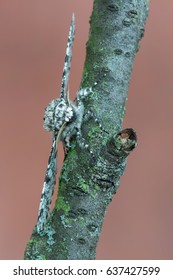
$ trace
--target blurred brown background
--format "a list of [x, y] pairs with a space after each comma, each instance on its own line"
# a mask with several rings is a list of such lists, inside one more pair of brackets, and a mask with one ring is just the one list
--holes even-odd
[[[63, 63], [67, 38], [72, 12], [75, 12], [77, 29], [73, 55], [72, 72], [70, 84], [70, 94], [75, 94], [80, 82], [85, 55], [85, 44], [87, 40], [89, 26], [88, 23], [92, 8], [93, 0], [82, 1], [76, 0], [71, 1], [45, 0], [0, 0], [0, 126], [1, 130], [0, 147], [0, 259], [22, 259], [25, 247], [37, 219], [39, 202], [51, 141], [50, 135], [43, 130], [43, 115], [44, 109], [48, 102], [59, 95]], [[173, 19], [172, 14], [173, 4], [171, 0], [151, 1], [149, 15], [145, 35], [135, 61], [124, 123], [122, 127], [132, 127], [138, 132], [138, 147], [129, 157], [126, 172], [122, 178], [120, 188], [108, 209], [97, 251], [97, 259], [173, 259], [173, 221], [172, 217], [173, 207], [173, 185], [172, 148], [173, 128], [172, 124], [173, 114]]]

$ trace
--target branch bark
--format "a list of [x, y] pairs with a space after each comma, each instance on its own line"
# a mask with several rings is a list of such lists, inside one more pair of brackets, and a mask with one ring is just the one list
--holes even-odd
[[[89, 149], [83, 150], [77, 145], [74, 137], [72, 146], [65, 159], [60, 178], [58, 196], [55, 207], [50, 216], [44, 232], [37, 234], [34, 228], [30, 241], [27, 245], [25, 253], [25, 259], [95, 259], [97, 242], [99, 238], [106, 209], [112, 198], [118, 189], [120, 177], [124, 172], [126, 164], [127, 157], [136, 145], [136, 135], [133, 129], [126, 129], [121, 131], [122, 122], [124, 115], [128, 89], [134, 59], [139, 47], [139, 42], [144, 34], [144, 28], [148, 13], [148, 0], [95, 0], [92, 14], [90, 22], [90, 33], [89, 40], [87, 44], [87, 51], [81, 87], [90, 87], [94, 85], [93, 92], [85, 102], [85, 110], [93, 112], [93, 116], [97, 116], [97, 123], [91, 116], [88, 120], [84, 119], [82, 127], [83, 134]], [[102, 128], [97, 124], [101, 123]]]

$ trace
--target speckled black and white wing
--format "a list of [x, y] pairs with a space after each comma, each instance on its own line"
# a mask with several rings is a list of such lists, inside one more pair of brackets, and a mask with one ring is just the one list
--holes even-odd
[[70, 72], [70, 67], [72, 55], [72, 50], [74, 38], [75, 30], [75, 19], [73, 14], [70, 28], [67, 45], [64, 65], [62, 79], [61, 91], [60, 98], [52, 100], [48, 105], [45, 110], [44, 115], [44, 128], [48, 131], [52, 133], [53, 138], [52, 142], [52, 146], [49, 158], [44, 182], [42, 192], [39, 209], [37, 225], [36, 227], [38, 233], [44, 230], [48, 217], [56, 181], [57, 167], [57, 155], [58, 157], [57, 147], [58, 141], [62, 141], [64, 147], [66, 152], [69, 150], [73, 136], [76, 136], [76, 140], [80, 148], [89, 148], [82, 136], [81, 127], [84, 115], [84, 107], [83, 100], [92, 92], [92, 88], [81, 88], [77, 95], [77, 106], [71, 101], [69, 101], [68, 92], [68, 83]]
[[73, 108], [70, 104], [68, 99], [68, 95], [67, 88], [69, 77], [70, 71], [70, 67], [72, 55], [72, 50], [74, 38], [75, 28], [75, 19], [73, 14], [70, 28], [67, 45], [62, 79], [61, 90], [60, 98], [54, 100], [49, 103], [45, 110], [44, 115], [44, 127], [47, 131], [51, 132], [53, 136], [52, 145], [47, 168], [45, 178], [43, 185], [42, 193], [39, 208], [37, 225], [36, 227], [38, 233], [42, 231], [47, 221], [51, 203], [56, 181], [57, 167], [57, 142], [61, 139], [61, 135], [66, 124], [70, 122], [74, 117], [74, 112]]
[[52, 146], [49, 158], [45, 177], [43, 185], [42, 193], [40, 203], [38, 215], [37, 228], [38, 233], [42, 231], [47, 221], [53, 194], [55, 186], [56, 181], [57, 167], [57, 144], [61, 137], [61, 134], [67, 122], [73, 117], [73, 113], [72, 108], [67, 105], [64, 99], [60, 98], [54, 100], [49, 103], [45, 110], [44, 117], [44, 128], [48, 131], [52, 132], [53, 138], [52, 142]]
[[75, 33], [75, 18], [73, 13], [69, 32], [67, 45], [65, 59], [63, 71], [62, 80], [61, 89], [61, 93], [60, 97], [64, 99], [67, 103], [68, 101], [68, 93], [67, 88], [69, 79], [71, 63], [72, 55], [72, 51], [74, 39]]
[[42, 192], [39, 209], [38, 216], [37, 227], [37, 231], [38, 233], [42, 231], [43, 230], [47, 220], [50, 208], [52, 197], [54, 190], [56, 181], [57, 167], [57, 140], [56, 142], [57, 136], [54, 136], [53, 139], [52, 146], [48, 162], [46, 173], [43, 186]]

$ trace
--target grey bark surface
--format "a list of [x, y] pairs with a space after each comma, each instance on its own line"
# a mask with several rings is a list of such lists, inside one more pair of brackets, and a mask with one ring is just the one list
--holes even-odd
[[[65, 158], [60, 178], [58, 196], [55, 207], [50, 216], [45, 229], [42, 233], [38, 234], [34, 229], [25, 251], [24, 259], [80, 259], [95, 259], [96, 253], [96, 249], [107, 207], [111, 201], [118, 188], [120, 178], [125, 169], [127, 156], [136, 147], [136, 135], [132, 128], [121, 131], [121, 127], [124, 115], [129, 83], [135, 56], [139, 48], [139, 42], [144, 33], [144, 28], [148, 13], [148, 0], [95, 0], [92, 15], [90, 21], [90, 33], [87, 45], [87, 51], [81, 87], [90, 87], [93, 85], [93, 92], [84, 103], [86, 112], [91, 111], [93, 114], [83, 120], [82, 130], [85, 140], [89, 147], [88, 149], [82, 149], [76, 144], [75, 137], [72, 142], [72, 147]], [[100, 123], [102, 127], [97, 124]]]

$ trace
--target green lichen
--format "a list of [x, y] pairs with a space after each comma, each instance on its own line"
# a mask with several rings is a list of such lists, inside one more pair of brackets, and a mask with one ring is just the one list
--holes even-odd
[[39, 249], [37, 248], [37, 244], [36, 244], [34, 239], [32, 239], [28, 242], [25, 253], [25, 257], [23, 257], [27, 260], [42, 260], [46, 259], [45, 256], [46, 255], [40, 255], [39, 253]]
[[[66, 188], [66, 184], [68, 184], [71, 177], [73, 177], [74, 174], [72, 170], [77, 168], [78, 158], [76, 147], [76, 143], [75, 139], [74, 139], [71, 144], [71, 147], [68, 153], [64, 162], [62, 170], [60, 176], [60, 182], [61, 190]], [[68, 163], [68, 159], [70, 159], [69, 161], [69, 165]]]
[[67, 217], [66, 215], [62, 215], [60, 216], [61, 220], [62, 223], [65, 228], [71, 228], [72, 227], [71, 223], [72, 219]]
[[57, 200], [55, 208], [57, 209], [55, 210], [60, 210], [60, 209], [64, 211], [65, 214], [67, 214], [70, 209], [70, 207], [67, 201], [64, 201], [64, 198], [60, 195], [59, 195]]
[[40, 236], [46, 240], [47, 245], [48, 245], [50, 246], [46, 246], [46, 250], [47, 252], [51, 252], [52, 250], [51, 246], [55, 243], [55, 241], [53, 237], [54, 234], [56, 233], [54, 229], [49, 225], [48, 226], [47, 225], [41, 233], [40, 231]]
[[98, 185], [97, 188], [93, 187], [90, 191], [90, 193], [91, 197], [96, 198], [96, 197], [98, 194]]
[[[96, 186], [94, 188], [93, 183], [91, 180], [88, 185], [84, 179], [82, 177], [79, 181], [78, 185], [83, 191], [89, 195], [94, 198], [96, 198], [96, 197], [98, 193], [99, 188], [100, 187]], [[93, 187], [90, 187], [91, 186]]]
[[47, 242], [48, 245], [52, 246], [55, 242], [53, 238], [53, 235], [56, 233], [54, 229], [50, 226], [48, 226], [47, 228], [46, 226], [45, 233], [47, 236], [48, 237]]
[[97, 133], [100, 133], [100, 128], [98, 126], [94, 126], [92, 127], [91, 128], [89, 132], [88, 131], [88, 136], [91, 138], [95, 137], [94, 138], [94, 140]]
[[89, 193], [89, 186], [85, 181], [83, 178], [81, 178], [78, 183], [77, 186], [79, 186], [85, 193]]

